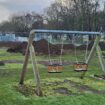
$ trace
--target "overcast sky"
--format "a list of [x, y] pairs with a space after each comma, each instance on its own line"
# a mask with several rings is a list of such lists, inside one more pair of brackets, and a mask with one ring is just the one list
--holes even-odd
[[0, 0], [0, 22], [4, 21], [2, 20], [7, 20], [10, 15], [17, 12], [22, 11], [30, 11], [43, 12], [43, 9], [51, 4], [54, 0]]
[[[35, 11], [41, 13], [39, 12], [43, 12], [43, 9], [51, 4], [54, 0], [0, 0], [0, 22], [4, 21], [2, 20], [7, 20], [10, 15], [17, 12], [22, 11]], [[102, 0], [104, 1], [105, 1], [105, 0]]]

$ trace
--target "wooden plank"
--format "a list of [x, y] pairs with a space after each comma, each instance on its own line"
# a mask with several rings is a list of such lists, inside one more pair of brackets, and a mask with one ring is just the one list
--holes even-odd
[[32, 63], [34, 76], [36, 81], [36, 85], [37, 87], [36, 92], [38, 96], [43, 96], [43, 95], [40, 82], [40, 78], [39, 71], [37, 65], [37, 63], [35, 59], [35, 51], [33, 45], [31, 45], [30, 48], [30, 54]]
[[104, 73], [105, 75], [105, 63], [103, 58], [102, 55], [101, 49], [99, 45], [98, 44], [97, 48], [96, 48], [99, 60], [102, 70]]
[[31, 34], [28, 36], [30, 36], [29, 39], [26, 51], [25, 56], [25, 58], [22, 70], [20, 78], [19, 84], [22, 85], [24, 84], [24, 80], [27, 69], [28, 62], [29, 58], [29, 48], [32, 43], [33, 38]]
[[[101, 34], [100, 36], [96, 36], [96, 38], [92, 48], [88, 57], [85, 63], [89, 65], [90, 62], [92, 58], [93, 57], [96, 50], [97, 45], [98, 45], [101, 38]], [[86, 73], [87, 72], [83, 72], [81, 76], [81, 79], [83, 79]]]
[[94, 53], [96, 50], [97, 45], [98, 45], [101, 38], [101, 36], [96, 36], [96, 38], [92, 48], [88, 57], [86, 61], [86, 64], [89, 64], [91, 60], [94, 55]]

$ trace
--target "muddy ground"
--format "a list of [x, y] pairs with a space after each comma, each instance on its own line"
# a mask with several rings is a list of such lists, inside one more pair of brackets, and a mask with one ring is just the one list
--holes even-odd
[[[101, 94], [99, 95], [105, 94], [105, 91], [103, 90], [98, 90], [93, 88], [86, 85], [84, 85], [80, 83], [65, 79], [65, 80], [61, 82], [62, 81], [50, 82], [45, 83], [47, 82], [42, 83], [42, 87], [44, 92], [43, 91], [44, 95], [44, 96], [48, 96], [49, 94], [52, 95], [56, 95], [58, 94], [66, 96], [73, 95], [77, 95], [82, 94], [86, 92], [92, 93], [95, 94]], [[29, 85], [28, 85], [25, 85], [21, 86], [15, 86], [15, 89], [21, 93], [26, 96], [35, 95], [35, 88], [37, 87]], [[76, 89], [76, 90], [74, 93], [70, 87], [71, 87], [75, 89]], [[47, 89], [47, 92], [44, 91]]]

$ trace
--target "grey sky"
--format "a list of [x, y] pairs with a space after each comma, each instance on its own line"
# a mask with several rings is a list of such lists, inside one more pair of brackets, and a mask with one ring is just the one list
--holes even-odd
[[[43, 9], [51, 4], [54, 0], [0, 0], [0, 22], [4, 21], [2, 20], [7, 20], [9, 16], [13, 13], [21, 11], [35, 11], [39, 12], [39, 13], [43, 11]], [[103, 4], [103, 3], [104, 2], [100, 3]], [[101, 0], [104, 1], [105, 1], [105, 0]]]
[[55, 0], [0, 0], [0, 22], [4, 21], [2, 20], [7, 20], [9, 16], [13, 13], [21, 11], [33, 11], [42, 12], [44, 8], [50, 5], [50, 3], [54, 1]]

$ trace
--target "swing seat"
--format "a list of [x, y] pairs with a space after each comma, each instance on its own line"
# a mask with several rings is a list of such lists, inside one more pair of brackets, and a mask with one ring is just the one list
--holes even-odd
[[87, 71], [88, 67], [88, 64], [87, 64], [83, 62], [77, 62], [79, 63], [74, 63], [74, 71], [79, 72]]
[[51, 64], [49, 65], [48, 66], [48, 73], [61, 73], [63, 69], [63, 65], [59, 64]]

